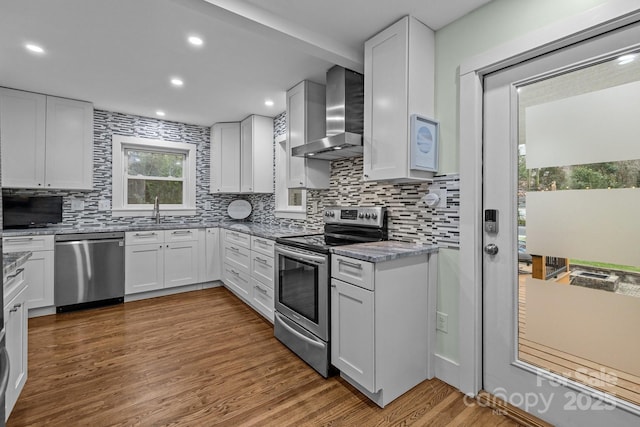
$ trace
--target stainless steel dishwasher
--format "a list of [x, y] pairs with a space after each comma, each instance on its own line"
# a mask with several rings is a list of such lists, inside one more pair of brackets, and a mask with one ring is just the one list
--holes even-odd
[[57, 235], [55, 239], [55, 250], [54, 301], [57, 312], [67, 311], [123, 302], [124, 298], [124, 232], [98, 232], [96, 233], [67, 234]]

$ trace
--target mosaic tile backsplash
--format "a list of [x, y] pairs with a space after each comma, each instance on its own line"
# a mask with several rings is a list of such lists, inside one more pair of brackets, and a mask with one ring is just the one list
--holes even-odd
[[[435, 178], [432, 184], [393, 184], [362, 181], [362, 157], [332, 161], [330, 189], [309, 191], [307, 199], [309, 204], [317, 202], [318, 210], [316, 214], [309, 214], [306, 221], [274, 218], [275, 198], [273, 194], [223, 195], [208, 193], [210, 165], [209, 127], [193, 125], [100, 110], [94, 111], [94, 190], [89, 192], [33, 190], [3, 190], [3, 194], [46, 195], [60, 195], [64, 196], [63, 213], [63, 223], [67, 225], [153, 223], [152, 217], [112, 217], [110, 211], [100, 211], [97, 204], [101, 200], [111, 201], [112, 189], [112, 138], [114, 134], [197, 144], [197, 165], [196, 216], [172, 217], [163, 218], [164, 223], [178, 223], [186, 221], [214, 221], [228, 219], [226, 212], [230, 201], [240, 198], [248, 200], [253, 206], [253, 213], [247, 220], [256, 222], [305, 227], [320, 230], [322, 226], [322, 212], [324, 206], [385, 205], [389, 211], [389, 235], [390, 239], [421, 243], [434, 243], [444, 247], [457, 248], [459, 243], [459, 175], [448, 175]], [[430, 188], [447, 189], [447, 208], [429, 209], [421, 199]], [[282, 113], [274, 118], [274, 137], [286, 133], [286, 114]], [[71, 210], [71, 202], [74, 198], [84, 200], [84, 210], [77, 211]]]

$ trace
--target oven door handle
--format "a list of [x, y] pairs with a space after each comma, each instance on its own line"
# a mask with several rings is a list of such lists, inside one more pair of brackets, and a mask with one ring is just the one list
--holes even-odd
[[354, 235], [341, 234], [339, 233], [325, 232], [325, 236], [334, 238], [339, 239], [347, 240], [357, 242], [365, 242], [363, 243], [371, 242], [371, 237], [367, 238]]
[[286, 249], [280, 246], [276, 248], [276, 253], [278, 253], [289, 256], [293, 258], [297, 258], [310, 261], [315, 262], [319, 264], [324, 264], [327, 262], [326, 257], [320, 256], [315, 256], [310, 254], [298, 252], [299, 251], [293, 251]]
[[325, 347], [324, 343], [317, 342], [304, 335], [297, 331], [287, 324], [287, 322], [280, 313], [276, 312], [274, 314], [277, 319], [284, 328], [291, 333], [300, 339], [313, 346], [321, 348]]

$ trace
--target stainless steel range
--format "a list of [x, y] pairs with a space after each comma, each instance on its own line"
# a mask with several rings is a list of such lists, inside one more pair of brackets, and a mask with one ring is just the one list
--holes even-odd
[[275, 268], [276, 274], [274, 335], [282, 342], [322, 375], [327, 378], [331, 372], [330, 357], [330, 306], [329, 302], [330, 274], [330, 248], [334, 246], [376, 241], [387, 240], [387, 210], [382, 207], [327, 207], [324, 212], [324, 234], [277, 238], [275, 248]]

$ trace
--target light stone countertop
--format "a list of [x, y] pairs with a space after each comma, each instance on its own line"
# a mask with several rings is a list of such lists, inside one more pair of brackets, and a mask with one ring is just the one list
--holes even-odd
[[377, 263], [405, 257], [417, 256], [425, 254], [438, 253], [438, 245], [423, 245], [391, 240], [389, 241], [383, 241], [340, 246], [331, 248], [331, 253], [369, 262]]
[[122, 232], [152, 230], [166, 230], [196, 228], [208, 228], [219, 227], [249, 234], [264, 238], [273, 239], [278, 237], [317, 233], [317, 231], [309, 230], [299, 227], [287, 227], [270, 224], [260, 223], [225, 221], [205, 222], [163, 223], [159, 224], [151, 223], [132, 225], [123, 224], [119, 225], [82, 224], [78, 226], [54, 226], [41, 228], [19, 229], [15, 229], [3, 230], [2, 237], [12, 237], [46, 235], [53, 235], [83, 233], [110, 232]]
[[25, 264], [28, 259], [32, 256], [32, 252], [26, 251], [25, 252], [5, 253], [3, 255], [3, 279], [14, 272], [23, 265]]

